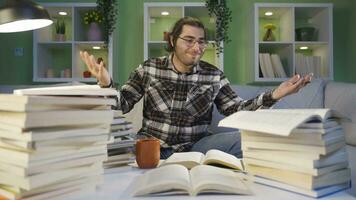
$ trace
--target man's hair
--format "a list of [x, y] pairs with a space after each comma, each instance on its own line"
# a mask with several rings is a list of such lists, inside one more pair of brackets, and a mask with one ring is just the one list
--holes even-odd
[[[176, 42], [178, 38], [182, 32], [184, 24], [185, 25], [187, 25], [203, 29], [204, 31], [204, 38], [206, 38], [206, 31], [203, 23], [198, 19], [191, 17], [184, 17], [180, 19], [174, 24], [174, 25], [169, 35], [170, 36], [167, 42], [166, 50], [169, 52], [173, 52], [175, 48]], [[171, 44], [171, 40], [172, 38], [173, 45]]]

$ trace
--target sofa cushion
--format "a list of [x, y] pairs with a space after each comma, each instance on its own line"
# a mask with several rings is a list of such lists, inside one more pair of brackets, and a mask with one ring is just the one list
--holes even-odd
[[345, 131], [346, 140], [347, 144], [356, 145], [356, 84], [345, 83], [329, 81], [325, 88], [325, 107], [330, 108], [337, 111], [352, 120], [349, 122], [342, 122], [342, 125]]
[[[237, 93], [237, 95], [243, 99], [249, 99], [253, 98], [257, 96], [261, 93], [271, 89], [271, 88], [255, 86], [239, 85], [231, 85], [232, 89]], [[224, 118], [225, 118], [225, 116], [220, 114], [215, 106], [214, 104], [214, 106], [212, 120], [210, 127], [209, 125], [209, 130], [213, 133], [227, 132], [237, 130], [235, 129], [223, 127], [218, 127], [218, 122]]]
[[324, 87], [326, 83], [327, 82], [321, 79], [314, 79], [312, 82], [300, 90], [299, 92], [285, 97], [276, 103], [273, 107], [273, 109], [278, 109], [297, 108], [323, 108], [324, 106]]
[[[320, 79], [316, 79], [302, 89], [297, 93], [285, 97], [276, 103], [273, 107], [273, 109], [301, 108], [320, 108], [324, 107], [324, 87], [327, 82]], [[255, 97], [262, 93], [272, 89], [276, 87], [249, 86], [243, 85], [232, 85], [232, 89], [243, 99], [250, 99]], [[219, 121], [225, 117], [217, 111], [216, 107], [214, 107], [213, 116], [212, 122], [209, 128], [213, 133], [231, 131], [234, 129], [221, 127], [216, 127]]]

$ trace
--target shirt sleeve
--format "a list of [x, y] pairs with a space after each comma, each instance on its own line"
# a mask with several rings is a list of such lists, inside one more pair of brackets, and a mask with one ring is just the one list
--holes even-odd
[[117, 101], [117, 106], [115, 109], [121, 110], [124, 114], [129, 112], [139, 100], [143, 97], [144, 93], [144, 89], [143, 78], [144, 70], [141, 64], [137, 69], [132, 72], [127, 82], [119, 89], [119, 93], [116, 99]]
[[254, 98], [247, 100], [245, 100], [238, 96], [234, 90], [232, 89], [230, 84], [226, 77], [222, 74], [221, 77], [220, 84], [220, 88], [216, 97], [214, 101], [215, 104], [220, 113], [226, 116], [230, 115], [238, 111], [243, 110], [256, 110], [263, 107], [263, 108], [267, 107], [268, 108], [270, 107], [278, 101], [276, 99], [275, 101], [272, 97], [273, 90], [268, 91], [260, 94]]

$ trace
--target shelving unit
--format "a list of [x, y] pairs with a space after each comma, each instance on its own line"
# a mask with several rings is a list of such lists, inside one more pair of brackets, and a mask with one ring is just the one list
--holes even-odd
[[[254, 77], [255, 81], [270, 82], [278, 82], [283, 81], [298, 73], [302, 75], [309, 73], [314, 73], [315, 78], [333, 79], [333, 43], [332, 20], [332, 4], [327, 3], [317, 4], [310, 4], [306, 3], [302, 4], [278, 3], [256, 3], [254, 7], [254, 37], [255, 53], [254, 58], [255, 64]], [[270, 41], [264, 41], [263, 38], [266, 33], [265, 24], [273, 24], [276, 28], [273, 32], [276, 40]], [[313, 27], [317, 31], [307, 33], [308, 29], [304, 27]], [[281, 68], [287, 76], [282, 76], [280, 72]], [[300, 28], [304, 28], [303, 33], [297, 32]], [[272, 12], [273, 14], [269, 16], [266, 15], [267, 12]]]
[[[151, 57], [158, 57], [168, 55], [168, 51], [165, 51], [166, 42], [164, 39], [164, 32], [169, 32], [176, 21], [181, 18], [185, 16], [189, 16], [197, 18], [201, 20], [204, 24], [207, 29], [207, 35], [209, 43], [201, 60], [207, 61], [212, 64], [223, 70], [223, 56], [222, 52], [218, 57], [215, 49], [213, 46], [213, 38], [215, 31], [215, 19], [209, 16], [208, 11], [204, 3], [160, 3], [144, 3], [144, 58], [145, 60]], [[164, 11], [170, 13], [167, 15], [161, 15]]]
[[[34, 31], [33, 42], [34, 61], [33, 62], [33, 82], [69, 82], [73, 81], [86, 82], [96, 82], [96, 79], [92, 77], [85, 77], [83, 72], [87, 69], [85, 63], [81, 61], [79, 53], [81, 51], [87, 51], [92, 54], [97, 58], [102, 57], [109, 72], [112, 76], [112, 38], [106, 48], [104, 42], [105, 41], [89, 41], [87, 35], [89, 25], [85, 25], [83, 22], [83, 17], [85, 13], [96, 8], [96, 3], [45, 3], [47, 4], [42, 4], [48, 11], [54, 22], [51, 26]], [[58, 41], [56, 38], [55, 24], [57, 20], [64, 21], [66, 29], [64, 41]], [[67, 16], [59, 15], [59, 12], [66, 12]]]

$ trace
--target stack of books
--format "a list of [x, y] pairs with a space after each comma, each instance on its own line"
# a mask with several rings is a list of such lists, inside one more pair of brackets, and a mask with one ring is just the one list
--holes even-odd
[[136, 142], [136, 134], [133, 130], [133, 126], [132, 123], [127, 121], [123, 115], [121, 111], [114, 111], [114, 118], [110, 128], [111, 132], [110, 142], [108, 145], [108, 160], [104, 162], [104, 168], [111, 168], [118, 167], [132, 163], [135, 161], [134, 146]]
[[[12, 94], [0, 94], [0, 199], [50, 199], [63, 198], [88, 192], [95, 191], [97, 185], [102, 181], [103, 163], [107, 158], [107, 146], [113, 114], [110, 107], [116, 103], [114, 99], [103, 97], [107, 95], [115, 95], [115, 90], [102, 90], [96, 87], [72, 86], [64, 87], [19, 90]], [[46, 95], [59, 95], [61, 96], [46, 96]], [[85, 94], [87, 96], [76, 96]]]
[[340, 116], [328, 109], [284, 109], [276, 110], [242, 111], [234, 114], [223, 120], [220, 124], [222, 126], [239, 128], [241, 132], [242, 147], [245, 166], [247, 171], [255, 175], [255, 182], [279, 188], [314, 197], [321, 197], [350, 187], [351, 174], [348, 165], [348, 159], [345, 147], [345, 137], [343, 129], [339, 124]]

